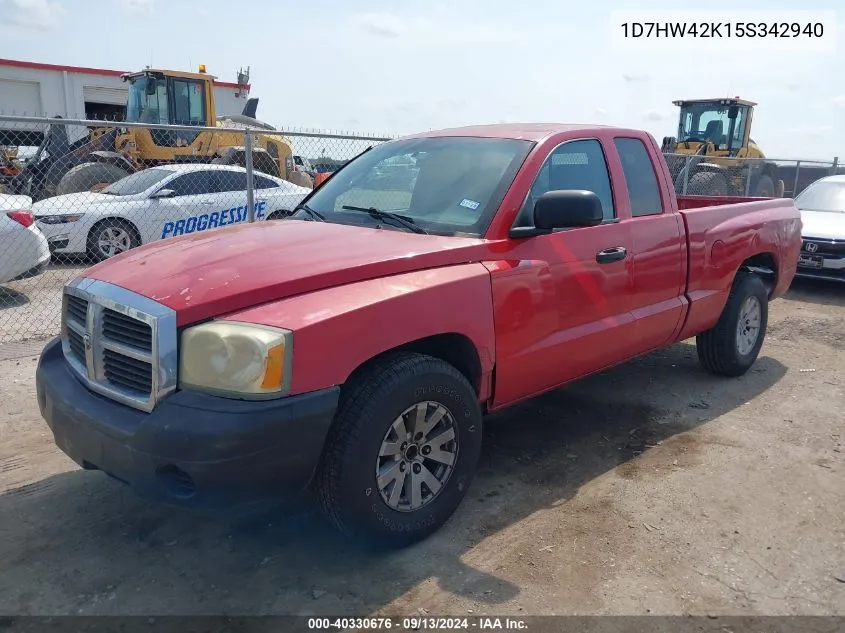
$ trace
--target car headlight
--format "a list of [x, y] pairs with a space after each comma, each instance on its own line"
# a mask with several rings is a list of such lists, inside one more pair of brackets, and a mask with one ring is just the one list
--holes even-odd
[[84, 214], [74, 214], [72, 215], [50, 215], [36, 216], [36, 220], [45, 224], [59, 224], [75, 222], [82, 218]]
[[239, 322], [215, 321], [187, 328], [182, 334], [179, 365], [179, 388], [193, 389], [227, 397], [250, 399], [259, 399], [286, 395], [290, 386], [293, 346], [293, 333], [287, 330]]

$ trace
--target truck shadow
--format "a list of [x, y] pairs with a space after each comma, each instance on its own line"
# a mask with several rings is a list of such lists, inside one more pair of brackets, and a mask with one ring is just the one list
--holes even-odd
[[785, 296], [785, 300], [824, 305], [845, 307], [845, 283], [811, 278], [796, 277]]
[[[746, 376], [729, 380], [709, 376], [698, 367], [693, 346], [681, 343], [524, 403], [487, 418], [485, 447], [476, 481], [453, 519], [433, 537], [404, 551], [374, 555], [340, 538], [312, 511], [304, 507], [264, 508], [225, 513], [193, 512], [148, 504], [102, 474], [73, 470], [0, 495], [0, 561], [0, 614], [74, 613], [93, 614], [258, 614], [345, 615], [370, 613], [409, 593], [424, 598], [429, 585], [483, 604], [496, 605], [519, 596], [520, 586], [497, 577], [495, 571], [509, 554], [507, 547], [486, 547], [483, 561], [472, 550], [485, 539], [506, 539], [510, 528], [521, 521], [520, 530], [531, 530], [531, 516], [538, 511], [569, 503], [582, 487], [605, 474], [627, 481], [654, 476], [650, 455], [681, 468], [703, 458], [696, 448], [696, 428], [729, 412], [773, 387], [788, 371], [780, 362], [764, 355]], [[543, 534], [538, 534], [529, 554], [543, 549]], [[571, 578], [573, 591], [583, 578]]]

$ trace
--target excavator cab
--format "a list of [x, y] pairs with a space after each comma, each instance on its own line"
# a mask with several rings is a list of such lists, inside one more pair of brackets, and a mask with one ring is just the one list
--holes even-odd
[[678, 100], [672, 103], [680, 109], [676, 137], [664, 137], [662, 148], [678, 193], [700, 195], [731, 196], [782, 197], [784, 184], [778, 177], [778, 168], [774, 163], [767, 161], [761, 148], [749, 137], [755, 102], [734, 98]]

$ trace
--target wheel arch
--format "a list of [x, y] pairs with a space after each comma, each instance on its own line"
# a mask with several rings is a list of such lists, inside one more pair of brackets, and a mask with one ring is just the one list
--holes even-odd
[[440, 359], [456, 368], [469, 382], [478, 397], [482, 394], [482, 365], [480, 356], [474, 342], [467, 336], [461, 333], [449, 332], [423, 337], [383, 351], [363, 362], [354, 369], [341, 387], [341, 399], [344, 394], [344, 390], [373, 365], [380, 362], [389, 356], [404, 353], [414, 353], [427, 355]]
[[769, 298], [771, 298], [778, 281], [778, 268], [776, 255], [768, 251], [761, 251], [743, 261], [735, 272], [734, 279], [742, 270], [759, 275], [763, 281], [767, 289]]

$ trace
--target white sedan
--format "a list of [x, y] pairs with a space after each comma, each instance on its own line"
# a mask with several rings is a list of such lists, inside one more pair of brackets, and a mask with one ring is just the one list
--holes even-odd
[[35, 276], [43, 272], [50, 263], [50, 252], [46, 238], [36, 225], [32, 211], [32, 199], [27, 196], [0, 194], [0, 283], [4, 283]]
[[845, 175], [836, 175], [822, 178], [812, 183], [797, 196], [794, 201], [801, 214], [803, 225], [802, 235], [803, 241], [798, 263], [797, 276], [812, 277], [845, 282]]
[[[37, 224], [47, 237], [53, 253], [66, 255], [85, 255], [100, 261], [140, 245], [170, 237], [213, 229], [247, 222], [247, 171], [238, 165], [191, 164], [157, 166], [129, 175], [98, 192], [82, 192], [48, 198], [36, 203], [34, 209]], [[311, 190], [266, 174], [254, 173], [254, 220], [278, 219], [289, 214]]]

